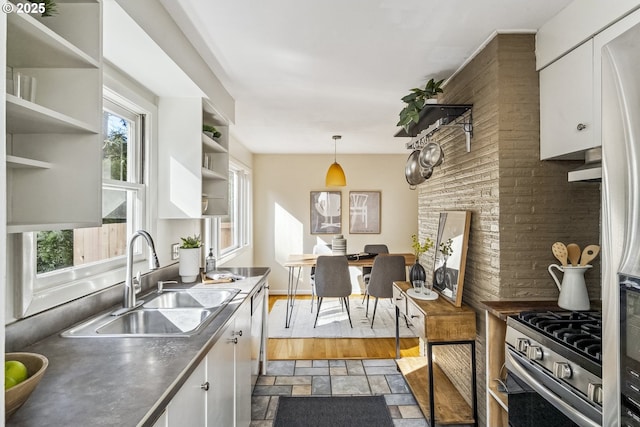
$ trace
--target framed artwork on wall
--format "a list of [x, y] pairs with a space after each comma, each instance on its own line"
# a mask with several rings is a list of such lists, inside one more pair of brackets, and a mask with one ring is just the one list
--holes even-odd
[[350, 191], [349, 196], [349, 232], [352, 234], [380, 234], [381, 191]]
[[310, 191], [310, 228], [311, 234], [339, 234], [342, 232], [341, 221], [341, 191]]

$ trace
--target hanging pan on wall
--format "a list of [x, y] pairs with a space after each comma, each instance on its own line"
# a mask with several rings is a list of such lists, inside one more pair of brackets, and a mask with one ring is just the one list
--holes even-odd
[[442, 149], [439, 144], [433, 142], [429, 142], [420, 152], [419, 160], [420, 166], [426, 169], [435, 167], [440, 165], [444, 158], [444, 154]]
[[416, 186], [420, 184], [426, 180], [422, 173], [419, 162], [418, 158], [420, 154], [420, 150], [414, 150], [408, 158], [405, 169], [405, 176], [407, 181], [410, 186]]

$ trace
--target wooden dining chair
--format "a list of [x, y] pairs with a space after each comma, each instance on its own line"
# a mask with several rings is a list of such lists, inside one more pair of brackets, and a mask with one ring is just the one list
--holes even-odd
[[340, 298], [346, 308], [350, 326], [353, 327], [351, 321], [349, 305], [349, 297], [352, 291], [348, 263], [346, 256], [319, 256], [316, 261], [315, 276], [315, 282], [316, 294], [318, 298], [317, 311], [314, 326], [315, 329], [321, 309], [321, 305], [325, 297]]

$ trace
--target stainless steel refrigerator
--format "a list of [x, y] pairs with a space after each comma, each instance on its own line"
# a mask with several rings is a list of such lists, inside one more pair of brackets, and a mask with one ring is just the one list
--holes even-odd
[[[626, 308], [620, 304], [620, 277], [640, 277], [640, 11], [636, 11], [594, 39], [594, 59], [601, 59], [601, 68], [594, 71], [602, 73], [600, 94], [602, 103], [596, 103], [596, 108], [602, 107], [602, 138], [603, 160], [602, 183], [602, 261], [603, 338], [603, 426], [626, 425], [621, 420], [621, 383], [621, 368], [624, 372], [624, 361], [627, 351], [621, 351], [626, 337], [624, 325]], [[640, 354], [634, 354], [633, 357], [640, 358]]]

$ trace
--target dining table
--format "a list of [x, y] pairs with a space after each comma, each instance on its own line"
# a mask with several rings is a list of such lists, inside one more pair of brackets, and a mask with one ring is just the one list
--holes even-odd
[[336, 255], [326, 254], [290, 254], [283, 265], [288, 269], [287, 300], [285, 322], [285, 327], [289, 328], [301, 275], [302, 269], [307, 268], [315, 267], [318, 256], [346, 256], [349, 267], [372, 267], [376, 256], [401, 255], [405, 257], [405, 266], [412, 266], [416, 261], [416, 256], [412, 253], [376, 254], [374, 257], [373, 254], [360, 253], [358, 254]]

